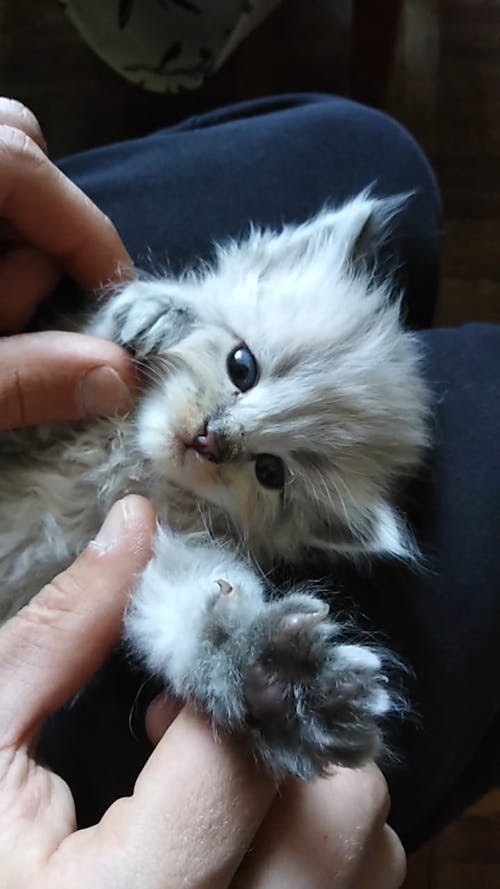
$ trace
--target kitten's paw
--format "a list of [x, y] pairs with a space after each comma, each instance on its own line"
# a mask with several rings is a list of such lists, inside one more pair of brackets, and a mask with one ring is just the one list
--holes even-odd
[[88, 332], [94, 335], [110, 339], [127, 348], [132, 349], [139, 358], [173, 345], [185, 336], [193, 325], [193, 315], [178, 293], [179, 287], [167, 279], [159, 280], [134, 280], [101, 306]]
[[379, 720], [390, 708], [391, 703], [380, 657], [369, 648], [339, 643], [340, 627], [328, 618], [328, 605], [307, 595], [293, 594], [280, 601], [270, 604], [259, 617], [253, 629], [253, 641], [244, 683], [249, 723], [256, 752], [273, 771], [309, 778], [322, 774], [331, 764], [355, 766], [373, 758], [379, 750], [381, 742]]

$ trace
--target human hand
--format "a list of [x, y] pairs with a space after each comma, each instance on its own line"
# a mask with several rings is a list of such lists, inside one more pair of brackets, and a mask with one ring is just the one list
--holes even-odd
[[[146, 563], [153, 518], [148, 507], [137, 499], [122, 538], [102, 551], [92, 545], [62, 578], [0, 632], [0, 710], [3, 714], [0, 743], [0, 873], [14, 889], [35, 873], [38, 886], [169, 886], [182, 874], [186, 886], [196, 885], [201, 874], [207, 887], [227, 886], [270, 803], [273, 790], [230, 742], [214, 745], [208, 726], [185, 710], [173, 723], [142, 774], [132, 799], [116, 803], [92, 832], [74, 833], [74, 811], [68, 787], [30, 759], [38, 725], [90, 676], [120, 633], [122, 613], [132, 575]], [[0, 235], [8, 248], [0, 260], [0, 330], [7, 333], [20, 329], [65, 267], [83, 287], [94, 287], [131, 266], [112, 224], [44, 157], [42, 137], [36, 120], [18, 104], [0, 99]], [[273, 806], [233, 884], [250, 889], [286, 885], [343, 889], [348, 886], [393, 889], [403, 869], [404, 855], [394, 835], [385, 826], [387, 794], [377, 771], [340, 773], [333, 779], [308, 785], [290, 784]], [[128, 406], [133, 375], [125, 354], [113, 344], [68, 333], [16, 335], [0, 340], [0, 428], [115, 411]], [[164, 703], [149, 714], [150, 732], [158, 738], [173, 717]], [[106, 375], [90, 387], [93, 401], [82, 400], [82, 381], [91, 369], [113, 369], [119, 376]], [[178, 847], [181, 826], [190, 844]], [[289, 881], [291, 861], [295, 862], [294, 882]]]
[[381, 772], [374, 764], [360, 770], [339, 769], [332, 777], [305, 784], [295, 781], [284, 786], [259, 831], [250, 854], [244, 860], [231, 889], [350, 889], [399, 889], [404, 882], [406, 871], [406, 858], [399, 839], [386, 823], [389, 807], [387, 786]]
[[[0, 886], [11, 889], [35, 886], [39, 889], [168, 889], [179, 886], [215, 889], [228, 886], [273, 797], [274, 787], [235, 742], [222, 739], [217, 743], [207, 722], [184, 709], [161, 739], [136, 783], [133, 796], [114, 803], [97, 826], [79, 832], [75, 828], [75, 810], [69, 789], [61, 779], [36, 763], [33, 752], [41, 724], [92, 676], [120, 635], [123, 613], [134, 577], [148, 561], [156, 517], [150, 504], [140, 497], [130, 497], [114, 506], [97, 538], [69, 568], [0, 629]], [[173, 718], [162, 705], [162, 729]]]
[[384, 827], [388, 794], [378, 771], [373, 768], [352, 772], [344, 770], [331, 779], [308, 784], [290, 783], [271, 806], [276, 788], [235, 741], [223, 737], [216, 742], [208, 722], [185, 708], [176, 718], [171, 704], [157, 700], [147, 714], [147, 730], [156, 747], [137, 782], [132, 797], [115, 802], [95, 827], [76, 831], [74, 805], [67, 785], [34, 760], [34, 749], [41, 724], [92, 676], [120, 635], [123, 614], [134, 577], [147, 563], [156, 522], [152, 506], [140, 497], [129, 497], [115, 505], [97, 538], [69, 568], [0, 629], [0, 885], [13, 889], [35, 885], [40, 889], [101, 889], [167, 889], [178, 886], [212, 889], [274, 889], [286, 885], [288, 889], [396, 889], [402, 878], [405, 857], [393, 834]]
[[[132, 263], [113, 225], [89, 199], [50, 162], [44, 151], [45, 145], [38, 123], [30, 112], [14, 100], [0, 98], [0, 333], [13, 335], [24, 328], [40, 302], [52, 291], [64, 269], [83, 289], [93, 289], [106, 282], [130, 275]], [[131, 363], [123, 350], [109, 342], [71, 333], [45, 332], [0, 338], [0, 429], [123, 411], [131, 405], [134, 375]]]

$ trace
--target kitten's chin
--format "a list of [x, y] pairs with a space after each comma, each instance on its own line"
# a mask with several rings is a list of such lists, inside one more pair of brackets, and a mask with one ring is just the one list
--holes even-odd
[[197, 492], [201, 486], [212, 485], [218, 481], [219, 475], [219, 467], [214, 463], [209, 461], [200, 454], [193, 448], [182, 443], [178, 450], [177, 463], [187, 484]]
[[192, 447], [194, 433], [166, 427], [158, 421], [158, 413], [154, 410], [151, 417], [146, 413], [138, 424], [136, 443], [159, 483], [169, 483], [190, 493], [198, 498], [212, 500], [215, 492], [220, 483], [219, 467], [206, 459]]
[[156, 474], [161, 478], [202, 498], [208, 498], [219, 480], [219, 471], [217, 465], [207, 460], [191, 447], [180, 437], [176, 437], [170, 445], [162, 448], [162, 452], [148, 455]]

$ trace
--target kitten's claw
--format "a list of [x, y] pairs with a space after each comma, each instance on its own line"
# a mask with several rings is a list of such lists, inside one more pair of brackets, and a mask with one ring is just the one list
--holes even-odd
[[[282, 619], [277, 629], [277, 635], [282, 634], [283, 638], [293, 643], [293, 638], [309, 633], [320, 623], [325, 620], [329, 613], [329, 607], [327, 603], [319, 602], [316, 610], [298, 612], [286, 615]], [[315, 604], [315, 600], [310, 600]]]
[[228, 596], [234, 594], [234, 588], [226, 581], [222, 579], [218, 579], [214, 582], [220, 587], [220, 594], [223, 596]]

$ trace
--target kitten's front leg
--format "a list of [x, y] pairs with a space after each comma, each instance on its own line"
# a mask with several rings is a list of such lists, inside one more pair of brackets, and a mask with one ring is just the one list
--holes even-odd
[[133, 650], [152, 673], [164, 681], [174, 694], [208, 712], [219, 726], [230, 730], [244, 726], [247, 711], [243, 680], [247, 657], [249, 629], [265, 606], [263, 585], [250, 568], [229, 549], [199, 535], [184, 536], [160, 529], [155, 544], [155, 554], [142, 576], [126, 619], [126, 636]]
[[273, 601], [266, 601], [261, 579], [229, 549], [218, 547], [212, 541], [186, 538], [161, 530], [157, 540], [155, 557], [147, 568], [127, 618], [127, 635], [134, 649], [154, 675], [161, 677], [175, 694], [209, 713], [220, 728], [244, 733], [254, 752], [272, 772], [310, 778], [323, 773], [330, 764], [358, 765], [376, 756], [381, 742], [380, 717], [391, 707], [379, 654], [364, 646], [344, 643], [341, 626], [328, 618], [328, 607], [305, 588]]

